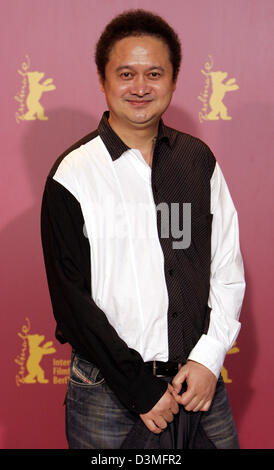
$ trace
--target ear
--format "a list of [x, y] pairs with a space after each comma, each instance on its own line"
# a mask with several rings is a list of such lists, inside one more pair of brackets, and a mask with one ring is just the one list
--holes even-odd
[[101, 76], [101, 75], [97, 69], [97, 74], [100, 87], [101, 91], [104, 92], [105, 92], [104, 86], [104, 82], [102, 77]]

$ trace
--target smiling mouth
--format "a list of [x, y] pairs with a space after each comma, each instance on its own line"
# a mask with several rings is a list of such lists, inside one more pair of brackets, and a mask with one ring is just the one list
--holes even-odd
[[130, 103], [133, 106], [141, 106], [148, 105], [153, 100], [127, 100], [129, 104]]

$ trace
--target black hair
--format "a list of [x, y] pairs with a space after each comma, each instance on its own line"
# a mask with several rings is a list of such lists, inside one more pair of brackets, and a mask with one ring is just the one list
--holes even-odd
[[180, 41], [177, 34], [165, 20], [159, 16], [151, 12], [140, 9], [128, 10], [118, 15], [106, 26], [99, 39], [96, 45], [95, 56], [95, 60], [100, 77], [104, 82], [105, 78], [105, 68], [108, 62], [110, 53], [112, 48], [117, 41], [130, 36], [140, 36], [147, 35], [156, 37], [163, 40], [167, 45], [169, 49], [169, 56], [173, 69], [173, 81], [176, 81], [180, 67], [182, 56]]

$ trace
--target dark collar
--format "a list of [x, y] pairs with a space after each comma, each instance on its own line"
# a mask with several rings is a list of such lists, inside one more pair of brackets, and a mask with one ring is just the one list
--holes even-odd
[[[129, 148], [120, 138], [114, 131], [109, 124], [108, 119], [109, 115], [109, 111], [105, 111], [102, 117], [98, 127], [98, 132], [104, 143], [113, 160], [115, 160], [121, 156], [125, 151], [129, 150]], [[159, 123], [157, 142], [161, 141], [166, 141], [170, 145], [172, 144], [173, 136], [172, 130], [164, 125], [162, 118]]]

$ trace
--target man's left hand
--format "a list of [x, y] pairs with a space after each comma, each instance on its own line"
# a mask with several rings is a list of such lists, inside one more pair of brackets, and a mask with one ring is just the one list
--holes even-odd
[[[186, 364], [182, 367], [173, 379], [172, 384], [174, 388], [173, 395], [177, 402], [177, 403], [182, 404], [187, 411], [207, 411], [210, 407], [215, 391], [217, 381], [216, 377], [208, 368], [201, 364], [192, 360], [188, 360]], [[185, 380], [187, 384], [187, 390], [182, 395], [178, 395]]]

